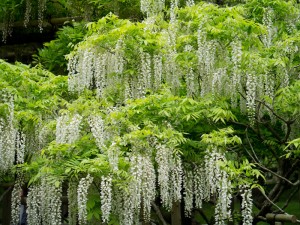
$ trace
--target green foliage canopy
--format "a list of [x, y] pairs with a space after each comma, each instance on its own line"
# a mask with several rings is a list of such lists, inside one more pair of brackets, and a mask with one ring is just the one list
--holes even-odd
[[[202, 2], [189, 7], [164, 9], [166, 14], [162, 13], [139, 22], [121, 19], [111, 13], [96, 22], [87, 23], [87, 33], [82, 32], [82, 28], [61, 31], [59, 39], [47, 45], [50, 52], [68, 40], [81, 40], [68, 56], [69, 77], [56, 76], [39, 68], [32, 68], [22, 65], [11, 65], [1, 60], [0, 87], [14, 99], [13, 108], [9, 99], [0, 102], [0, 116], [5, 120], [11, 109], [16, 117], [13, 121], [15, 130], [26, 134], [33, 143], [26, 146], [27, 160], [14, 166], [14, 171], [23, 171], [30, 187], [43, 183], [44, 179], [58, 187], [65, 183], [77, 182], [78, 191], [93, 177], [93, 186], [88, 204], [88, 218], [91, 223], [101, 217], [104, 222], [126, 221], [122, 216], [127, 214], [113, 209], [107, 213], [103, 200], [112, 201], [105, 191], [109, 183], [113, 188], [109, 190], [115, 194], [122, 191], [120, 211], [130, 207], [124, 205], [128, 196], [141, 196], [132, 206], [133, 210], [143, 208], [146, 221], [149, 204], [161, 197], [163, 207], [167, 208], [181, 198], [176, 195], [176, 183], [183, 187], [186, 216], [190, 215], [193, 202], [193, 195], [200, 195], [198, 191], [210, 189], [205, 200], [210, 200], [216, 207], [215, 220], [225, 222], [228, 218], [219, 207], [228, 210], [228, 193], [250, 198], [249, 186], [255, 191], [265, 186], [266, 192], [260, 190], [254, 198], [258, 212], [254, 217], [258, 220], [268, 212], [274, 211], [272, 203], [287, 185], [294, 186], [299, 185], [296, 168], [299, 168], [299, 87], [299, 26], [298, 22], [299, 8], [293, 1], [252, 1], [227, 8]], [[190, 182], [196, 182], [198, 170], [207, 169], [205, 185], [189, 194]], [[54, 55], [47, 61], [40, 60], [49, 68], [54, 65], [61, 66], [62, 58], [56, 59]], [[167, 165], [169, 170], [163, 186], [163, 165]], [[245, 224], [250, 224], [246, 220], [248, 214], [242, 208], [241, 213]], [[50, 54], [45, 50], [40, 50], [40, 59]], [[279, 181], [267, 186], [269, 177]], [[84, 209], [79, 214], [84, 222]], [[176, 13], [176, 19], [172, 18], [172, 13]], [[221, 186], [216, 188], [211, 182]], [[79, 210], [85, 206], [77, 205]], [[169, 158], [163, 158], [165, 152]]]

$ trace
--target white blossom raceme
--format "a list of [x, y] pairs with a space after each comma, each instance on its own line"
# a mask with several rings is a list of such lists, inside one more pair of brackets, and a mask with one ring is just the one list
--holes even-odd
[[19, 209], [21, 202], [21, 194], [22, 190], [19, 182], [16, 182], [13, 188], [11, 195], [11, 220], [13, 224], [18, 224], [20, 215], [20, 211]]
[[[4, 118], [0, 117], [0, 171], [6, 171], [10, 169], [13, 165], [15, 161], [16, 149], [16, 143], [17, 131], [15, 127], [14, 126], [14, 103], [13, 96], [5, 91], [6, 90], [0, 90], [0, 103], [6, 104], [8, 109], [7, 115]], [[18, 160], [22, 161], [23, 159], [23, 154], [18, 154]], [[18, 151], [18, 153], [19, 153], [22, 151]], [[24, 150], [23, 147], [22, 150]], [[22, 147], [24, 146], [23, 144]]]
[[184, 187], [184, 206], [185, 216], [190, 217], [193, 208], [194, 190], [193, 191], [194, 186], [193, 181], [193, 171], [189, 170], [185, 170], [184, 173], [184, 183], [183, 181]]
[[78, 211], [78, 220], [80, 225], [88, 223], [87, 222], [87, 200], [88, 190], [90, 186], [93, 181], [93, 177], [89, 176], [91, 175], [89, 173], [85, 178], [81, 178], [81, 179], [79, 182], [77, 190]]
[[62, 214], [61, 209], [62, 203], [61, 199], [62, 195], [62, 188], [61, 183], [55, 185], [50, 181], [45, 178], [47, 177], [42, 177], [40, 183], [41, 184], [33, 184], [29, 189], [27, 200], [27, 214], [28, 224], [35, 225], [54, 225], [61, 224], [61, 216]]
[[207, 180], [204, 166], [198, 166], [200, 167], [196, 167], [194, 171], [194, 182], [193, 180], [194, 186], [195, 204], [196, 207], [198, 208], [202, 208], [202, 205], [203, 201], [209, 201], [210, 197], [210, 192], [209, 187], [207, 184]]
[[104, 121], [101, 116], [90, 116], [89, 119], [89, 124], [91, 128], [92, 133], [96, 141], [96, 144], [101, 151], [104, 146], [104, 142], [106, 138], [105, 129]]
[[83, 117], [78, 114], [75, 114], [75, 115], [71, 117], [68, 115], [61, 115], [63, 116], [57, 118], [56, 133], [56, 142], [60, 144], [64, 144], [66, 143], [71, 144], [75, 142], [79, 137], [80, 131], [80, 126], [82, 118]]
[[155, 159], [158, 165], [158, 170], [157, 168], [158, 176], [158, 182], [160, 193], [161, 200], [163, 205], [167, 210], [171, 210], [173, 202], [181, 201], [182, 197], [181, 193], [182, 189], [183, 175], [183, 170], [181, 160], [178, 156], [173, 154], [172, 150], [165, 145], [158, 144], [156, 147], [157, 148], [156, 157]]
[[41, 195], [40, 186], [35, 184], [30, 186], [27, 198], [27, 220], [28, 224], [33, 225], [40, 225], [42, 220], [41, 217], [40, 206], [41, 208], [41, 200], [42, 196]]
[[109, 221], [109, 216], [111, 212], [112, 204], [112, 179], [109, 175], [108, 177], [102, 177], [101, 184], [101, 194], [100, 198], [101, 202], [102, 222], [105, 223]]
[[241, 193], [242, 198], [242, 202], [241, 206], [242, 210], [241, 210], [243, 221], [243, 225], [251, 225], [253, 221], [252, 212], [253, 204], [252, 195], [252, 191], [250, 187], [244, 185], [239, 188], [242, 190], [242, 195]]
[[142, 0], [140, 1], [141, 11], [144, 13], [148, 16], [155, 16], [155, 15], [163, 10], [165, 6], [165, 0]]
[[247, 107], [248, 115], [250, 122], [252, 122], [254, 121], [255, 113], [256, 101], [256, 93], [257, 79], [255, 75], [251, 74], [247, 74], [246, 89], [246, 103]]
[[229, 219], [231, 219], [231, 211], [230, 207], [232, 198], [232, 190], [231, 183], [226, 172], [222, 170], [221, 174], [221, 178], [218, 189], [218, 195], [217, 204], [215, 210], [215, 216], [216, 224], [220, 225], [225, 224], [226, 224], [225, 221]]
[[47, 0], [38, 0], [38, 25], [41, 33], [43, 31], [43, 27], [44, 11], [46, 10], [46, 6]]

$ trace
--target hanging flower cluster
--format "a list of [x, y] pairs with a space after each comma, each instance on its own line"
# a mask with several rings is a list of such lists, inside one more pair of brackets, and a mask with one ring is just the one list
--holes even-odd
[[68, 80], [69, 78], [68, 87], [70, 92], [75, 92], [75, 91], [80, 93], [82, 92], [84, 88], [88, 88], [92, 86], [93, 85], [92, 80], [93, 79], [92, 66], [94, 55], [92, 51], [79, 51], [77, 55], [70, 58], [68, 65], [69, 75]]
[[207, 187], [209, 191], [210, 195], [217, 193], [219, 186], [219, 185], [221, 182], [222, 175], [222, 171], [219, 165], [218, 164], [219, 161], [225, 161], [225, 158], [223, 154], [215, 147], [211, 148], [213, 149], [209, 149], [208, 148], [207, 153], [205, 156], [205, 160], [204, 165], [206, 169], [205, 174], [206, 172], [206, 176], [208, 187]]
[[124, 190], [120, 190], [117, 188], [115, 188], [114, 197], [114, 202], [112, 210], [116, 215], [119, 215], [119, 221], [121, 225], [130, 225], [134, 224], [136, 214], [134, 211], [133, 200], [132, 202], [131, 193], [129, 192], [124, 192]]
[[19, 222], [20, 214], [21, 196], [22, 190], [20, 185], [21, 185], [20, 181], [18, 178], [14, 185], [11, 195], [11, 220], [12, 224], [18, 224]]
[[[179, 77], [177, 73], [179, 72], [178, 70], [178, 66], [175, 61], [176, 55], [176, 50], [174, 49], [170, 49], [165, 56], [165, 61], [163, 65], [165, 76], [164, 76], [166, 83], [170, 84], [171, 90], [172, 88], [173, 93], [177, 93], [180, 86], [180, 82]], [[171, 38], [169, 35], [169, 45], [171, 45]]]
[[[105, 193], [112, 193], [111, 199], [111, 203], [104, 204], [102, 207], [104, 207], [108, 204], [111, 205], [111, 210], [113, 214], [119, 215], [119, 220], [120, 224], [125, 225], [139, 224], [140, 215], [143, 215], [143, 219], [146, 221], [150, 221], [151, 206], [151, 202], [155, 200], [156, 194], [156, 177], [154, 167], [151, 160], [150, 156], [146, 155], [141, 155], [140, 153], [134, 152], [130, 157], [130, 172], [132, 179], [128, 182], [127, 187], [127, 191], [122, 190], [116, 186], [111, 188], [112, 191], [105, 191], [111, 183], [110, 178], [105, 179], [103, 184]], [[108, 217], [107, 207], [104, 211], [107, 219]]]
[[175, 31], [176, 34], [176, 31], [171, 28], [175, 28], [176, 27], [172, 25], [175, 25], [177, 18], [176, 19], [177, 15], [176, 9], [177, 10], [178, 10], [179, 0], [171, 0], [170, 5], [170, 31], [173, 31], [171, 30]]
[[158, 174], [158, 184], [160, 188], [160, 194], [162, 201], [163, 205], [167, 208], [170, 208], [170, 199], [172, 199], [172, 195], [171, 197], [169, 191], [169, 186], [170, 180], [169, 182], [171, 170], [169, 161], [169, 157], [171, 152], [171, 150], [164, 145], [158, 145], [157, 148], [157, 152], [156, 157], [155, 159], [158, 165], [158, 170], [157, 168]]
[[[43, 30], [43, 25], [44, 13], [46, 9], [46, 6], [47, 0], [38, 0], [38, 25], [41, 33]], [[29, 5], [28, 5], [29, 7], [31, 6]], [[29, 8], [28, 10], [30, 10]]]
[[[124, 85], [123, 93], [124, 99], [140, 98], [144, 96], [147, 90], [158, 90], [163, 82], [163, 71], [167, 74], [165, 79], [171, 82], [179, 88], [180, 84], [179, 78], [176, 76], [175, 65], [175, 54], [171, 53], [169, 60], [163, 65], [163, 60], [161, 55], [155, 55], [153, 56], [146, 52], [140, 52], [139, 57], [141, 61], [140, 66], [138, 69], [138, 76], [120, 76], [126, 66], [124, 56], [123, 48], [124, 48], [122, 39], [120, 39], [113, 50], [101, 53], [97, 53], [90, 49], [78, 51], [76, 55], [70, 57], [68, 65], [69, 74], [68, 79], [68, 85], [69, 91], [81, 93], [86, 88], [95, 88], [99, 97], [102, 97], [106, 90], [115, 89], [116, 85], [120, 84]], [[166, 71], [162, 70], [166, 67]]]
[[165, 0], [141, 0], [140, 3], [140, 8], [142, 13], [146, 14], [147, 17], [153, 16], [158, 14], [159, 13], [164, 9], [165, 5]]
[[287, 87], [289, 85], [290, 81], [290, 77], [288, 72], [286, 68], [282, 68], [279, 73], [280, 74], [281, 74], [281, 85], [282, 89], [283, 87]]
[[240, 68], [242, 60], [242, 45], [241, 41], [236, 39], [231, 43], [232, 51], [231, 55], [231, 59], [233, 63], [233, 72], [235, 73], [239, 72], [238, 69]]
[[[218, 73], [214, 73], [216, 69], [215, 67], [216, 55], [216, 49], [217, 47], [215, 42], [207, 40], [207, 35], [205, 31], [203, 30], [201, 26], [200, 27], [197, 32], [197, 40], [198, 48], [196, 52], [196, 53], [198, 60], [198, 65], [197, 65], [199, 73], [200, 79], [202, 80], [201, 87], [201, 96], [203, 96], [212, 91], [213, 84], [212, 83], [213, 79], [215, 83], [215, 81], [218, 80]], [[212, 78], [215, 77], [215, 79]]]
[[43, 192], [46, 188], [47, 190], [46, 195], [44, 191], [43, 198], [44, 203], [42, 204], [43, 214], [43, 222], [46, 224], [52, 225], [56, 225], [61, 223], [61, 218], [62, 214], [61, 210], [62, 202], [61, 200], [62, 196], [62, 187], [60, 183], [59, 186], [57, 186], [52, 184], [52, 188], [49, 188], [49, 183], [45, 183], [43, 187], [42, 188]]
[[222, 92], [226, 90], [226, 88], [224, 88], [224, 84], [227, 78], [227, 73], [226, 68], [220, 68], [213, 72], [212, 75], [212, 84], [211, 89], [212, 93], [219, 95], [224, 94], [224, 92]]
[[96, 143], [99, 149], [101, 150], [104, 146], [104, 142], [106, 138], [105, 129], [104, 121], [101, 116], [91, 116], [88, 121], [91, 128], [92, 133], [96, 141]]
[[156, 177], [154, 167], [152, 161], [150, 157], [146, 157], [144, 158], [143, 167], [143, 171], [142, 190], [142, 198], [143, 214], [144, 218], [146, 221], [150, 221], [151, 207], [151, 202], [155, 200], [156, 192]]
[[24, 27], [26, 28], [29, 22], [31, 14], [32, 6], [31, 0], [26, 0], [26, 6], [24, 20]]
[[246, 89], [246, 101], [248, 114], [249, 120], [253, 122], [255, 117], [256, 97], [256, 93], [257, 79], [255, 75], [247, 73]]
[[16, 163], [24, 163], [25, 145], [25, 136], [22, 132], [18, 132], [14, 125], [14, 101], [12, 95], [4, 91], [0, 91], [0, 95], [2, 98], [3, 103], [7, 105], [7, 114], [6, 118], [0, 118], [0, 170], [6, 171], [12, 167], [15, 161], [15, 156], [17, 156]]
[[155, 160], [158, 166], [157, 173], [158, 171], [158, 183], [160, 190], [160, 195], [163, 205], [166, 209], [170, 210], [174, 202], [181, 201], [182, 180], [183, 174], [183, 170], [180, 158], [176, 156], [172, 156], [172, 150], [164, 145], [158, 144], [156, 147], [157, 151]]
[[[186, 82], [187, 96], [189, 97], [193, 97], [193, 95], [197, 95], [197, 91], [196, 90], [197, 86], [197, 82], [194, 70], [188, 66], [184, 69], [187, 70], [185, 78]], [[184, 49], [185, 52], [191, 52], [193, 51], [193, 47], [190, 45], [186, 45]]]
[[26, 139], [25, 134], [21, 132], [17, 132], [16, 137], [16, 157], [17, 155], [16, 162], [19, 164], [24, 163], [25, 147], [25, 143]]
[[242, 198], [242, 203], [241, 205], [242, 211], [243, 225], [248, 225], [252, 224], [253, 221], [252, 212], [253, 203], [252, 198], [252, 191], [249, 186], [246, 186], [244, 185], [239, 188], [244, 192], [241, 194]]
[[138, 209], [135, 208], [133, 204], [133, 194], [131, 191], [130, 193], [126, 193], [122, 195], [123, 201], [122, 209], [120, 217], [120, 224], [123, 225], [129, 225], [138, 224], [139, 222], [140, 214], [140, 208]]
[[80, 131], [80, 126], [82, 118], [83, 117], [78, 114], [76, 114], [72, 117], [71, 117], [68, 115], [61, 115], [63, 116], [57, 118], [56, 133], [56, 142], [59, 144], [64, 144], [66, 143], [71, 144], [75, 142], [79, 137]]
[[114, 142], [109, 146], [111, 147], [107, 148], [107, 154], [109, 162], [113, 170], [118, 170], [119, 157], [120, 151], [118, 144], [117, 146]]
[[109, 221], [109, 216], [111, 212], [111, 210], [112, 204], [111, 206], [112, 200], [112, 179], [109, 175], [108, 177], [102, 177], [101, 184], [101, 194], [100, 198], [101, 202], [102, 222], [105, 223]]
[[154, 71], [153, 75], [154, 79], [153, 86], [155, 91], [159, 90], [160, 87], [162, 83], [163, 64], [162, 59], [162, 55], [158, 54], [157, 54], [153, 56], [153, 65]]
[[151, 56], [150, 54], [145, 52], [141, 52], [140, 56], [141, 58], [141, 70], [140, 74], [141, 74], [140, 78], [142, 78], [138, 81], [139, 87], [139, 92], [137, 97], [139, 98], [144, 97], [145, 94], [147, 89], [151, 89], [152, 83], [152, 77], [151, 60]]
[[232, 50], [231, 57], [232, 63], [233, 61], [233, 66], [231, 80], [231, 103], [233, 107], [237, 107], [237, 92], [240, 91], [241, 91], [241, 70], [240, 70], [242, 58], [242, 46], [241, 41], [237, 40], [234, 40], [231, 44]]
[[139, 75], [136, 77], [132, 77], [127, 78], [126, 82], [127, 84], [125, 96], [126, 96], [126, 99], [135, 98], [133, 99], [140, 98], [141, 98], [145, 96], [147, 90], [158, 90], [162, 82], [162, 74], [163, 70], [162, 57], [159, 55], [154, 55], [154, 57], [152, 57], [149, 53], [145, 52], [140, 52], [139, 56], [140, 60], [141, 64], [140, 62]]
[[29, 189], [27, 200], [27, 216], [28, 224], [35, 225], [54, 225], [61, 224], [61, 214], [62, 216], [61, 207], [62, 203], [61, 201], [62, 193], [62, 189], [61, 184], [57, 186], [50, 182], [45, 179], [47, 178], [42, 178], [40, 184], [32, 185]]
[[[270, 74], [266, 73], [263, 77], [264, 81], [264, 92], [263, 94], [267, 96], [271, 99], [274, 99], [275, 93], [275, 86], [274, 79]], [[272, 114], [268, 108], [267, 111], [268, 111], [270, 116], [272, 116]]]
[[185, 170], [184, 173], [184, 183], [183, 181], [184, 187], [184, 208], [185, 216], [187, 216], [187, 217], [191, 216], [191, 213], [194, 206], [193, 205], [194, 193], [193, 175], [193, 171], [191, 170]]
[[91, 175], [89, 173], [85, 178], [81, 178], [81, 179], [79, 182], [77, 190], [78, 211], [78, 218], [79, 224], [86, 224], [87, 222], [87, 200], [88, 190], [93, 181], [93, 177], [89, 176]]
[[133, 209], [132, 213], [139, 212], [141, 205], [143, 206], [142, 210], [145, 221], [150, 219], [151, 206], [151, 202], [155, 200], [155, 192], [156, 188], [155, 183], [156, 178], [155, 173], [154, 167], [150, 157], [138, 154], [133, 154], [130, 158], [130, 165], [131, 163], [130, 173], [133, 178], [132, 182], [129, 184], [129, 188], [132, 200]]
[[8, 37], [12, 35], [14, 22], [15, 18], [15, 12], [13, 11], [6, 11], [8, 12], [4, 12], [3, 18], [4, 16], [4, 21], [2, 25], [2, 40], [5, 44], [6, 42]]
[[224, 221], [226, 220], [230, 220], [231, 218], [231, 211], [230, 207], [232, 200], [232, 189], [230, 179], [229, 181], [228, 176], [225, 171], [221, 171], [221, 178], [218, 189], [218, 198], [217, 203], [215, 209], [215, 216], [216, 224], [220, 225], [225, 224]]
[[39, 124], [39, 125], [36, 130], [38, 131], [37, 137], [38, 145], [39, 149], [41, 149], [46, 146], [49, 142], [49, 140], [51, 136], [53, 133], [51, 129], [46, 125]]
[[203, 201], [209, 201], [210, 199], [210, 193], [208, 187], [207, 189], [208, 185], [207, 183], [208, 181], [206, 178], [206, 173], [203, 165], [195, 168], [194, 177], [193, 184], [194, 182], [194, 188], [195, 206], [198, 208], [202, 208]]
[[187, 0], [186, 2], [186, 6], [190, 7], [195, 5], [194, 0]]
[[263, 25], [265, 25], [267, 28], [267, 34], [263, 36], [263, 42], [267, 48], [271, 47], [274, 34], [276, 34], [276, 29], [274, 25], [273, 26], [273, 21], [275, 14], [274, 16], [274, 12], [272, 8], [268, 7], [269, 8], [265, 8], [265, 12], [263, 16], [263, 21], [262, 19]]
[[4, 171], [12, 167], [15, 161], [15, 155], [16, 157], [16, 163], [20, 164], [24, 162], [25, 148], [25, 136], [21, 131], [20, 133], [16, 131], [11, 123], [5, 123], [0, 117], [0, 164], [1, 162], [0, 170], [4, 170]]
[[11, 120], [7, 121], [3, 120], [5, 119], [0, 118], [0, 170], [4, 170], [3, 171], [7, 170], [12, 167], [15, 159], [15, 141], [16, 131], [14, 128]]
[[120, 153], [119, 146], [114, 142], [112, 142], [109, 147], [106, 147], [104, 142], [111, 136], [110, 131], [106, 129], [104, 121], [101, 116], [90, 116], [88, 121], [91, 128], [92, 133], [96, 141], [96, 143], [101, 152], [104, 152], [104, 148], [106, 150], [107, 156], [110, 164], [113, 169], [114, 170], [118, 170], [118, 169], [119, 151]]
[[69, 73], [68, 80], [68, 87], [70, 92], [76, 92], [80, 93], [86, 88], [96, 87], [97, 91], [99, 97], [101, 97], [105, 88], [109, 86], [112, 87], [116, 84], [119, 78], [117, 75], [110, 75], [114, 73], [119, 74], [123, 72], [124, 67], [125, 63], [123, 49], [123, 43], [122, 39], [117, 41], [115, 48], [111, 51], [107, 51], [100, 53], [98, 53], [91, 49], [88, 49], [80, 51], [69, 59], [68, 66]]
[[28, 224], [36, 225], [40, 225], [41, 223], [41, 214], [40, 210], [41, 204], [41, 198], [40, 193], [41, 195], [40, 186], [38, 185], [32, 185], [29, 189], [28, 195], [27, 198], [27, 220]]
[[231, 215], [230, 208], [231, 201], [232, 189], [231, 183], [226, 172], [220, 168], [219, 162], [226, 161], [224, 154], [216, 147], [212, 147], [211, 149], [208, 149], [205, 158], [205, 162], [204, 164], [206, 169], [205, 174], [206, 182], [207, 186], [207, 190], [202, 192], [210, 193], [205, 197], [216, 195], [217, 197], [217, 203], [215, 209], [215, 216], [216, 224], [222, 225], [226, 219], [230, 219]]

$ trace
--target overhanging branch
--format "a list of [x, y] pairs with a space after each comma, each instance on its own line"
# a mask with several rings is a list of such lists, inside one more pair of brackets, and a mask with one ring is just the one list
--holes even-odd
[[151, 202], [151, 205], [156, 213], [158, 217], [161, 221], [163, 225], [168, 225], [163, 216], [158, 206], [153, 202]]
[[4, 192], [0, 197], [0, 203], [4, 197], [13, 187], [14, 186], [11, 186], [6, 190]]
[[295, 188], [294, 191], [290, 194], [285, 203], [282, 207], [282, 209], [285, 209], [287, 207], [294, 196], [299, 190], [299, 186], [298, 188]]

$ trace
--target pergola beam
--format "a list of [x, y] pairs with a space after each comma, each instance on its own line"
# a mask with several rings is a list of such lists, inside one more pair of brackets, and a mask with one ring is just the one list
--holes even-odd
[[[52, 18], [48, 20], [44, 20], [42, 26], [43, 27], [49, 27], [61, 25], [69, 21], [79, 21], [83, 19], [83, 17], [76, 16], [78, 17], [68, 17], [56, 18]], [[18, 22], [14, 22], [11, 27], [14, 28], [25, 28], [24, 25], [24, 21], [16, 21]], [[27, 27], [38, 27], [39, 23], [39, 21], [37, 20], [31, 20], [27, 25]], [[0, 31], [3, 31], [5, 24], [4, 23], [0, 23]]]
[[296, 223], [297, 221], [297, 217], [295, 215], [283, 214], [279, 214], [269, 213], [267, 214], [266, 215], [266, 220], [270, 222], [287, 222]]

